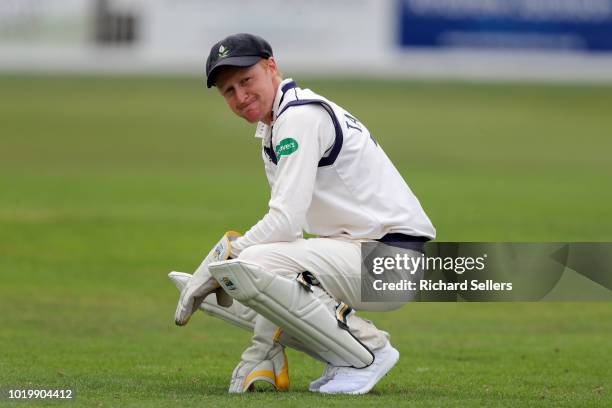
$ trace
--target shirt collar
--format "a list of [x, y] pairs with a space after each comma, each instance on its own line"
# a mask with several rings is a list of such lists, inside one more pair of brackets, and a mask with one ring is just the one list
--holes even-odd
[[275, 121], [278, 115], [280, 107], [283, 101], [286, 92], [296, 87], [297, 86], [295, 82], [292, 78], [287, 78], [280, 83], [276, 93], [275, 99], [273, 105], [273, 110], [272, 108], [273, 113], [272, 124]]
[[[280, 83], [278, 88], [276, 94], [273, 104], [272, 113], [273, 111], [272, 125], [276, 119], [279, 112], [279, 109], [284, 99], [285, 93], [289, 90], [297, 86], [295, 82], [292, 78], [287, 78]], [[267, 139], [270, 133], [270, 127], [263, 122], [258, 122], [255, 134], [255, 138]]]

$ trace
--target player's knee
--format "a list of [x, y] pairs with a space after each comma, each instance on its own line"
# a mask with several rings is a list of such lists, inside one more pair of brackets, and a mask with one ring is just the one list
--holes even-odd
[[262, 260], [266, 258], [267, 251], [264, 245], [254, 245], [242, 250], [238, 257], [238, 259], [256, 264], [260, 264]]
[[247, 248], [240, 253], [238, 259], [255, 264], [269, 271], [277, 268], [279, 255], [274, 250], [272, 246], [268, 244], [264, 244], [260, 245], [255, 245]]
[[249, 247], [242, 251], [238, 257], [239, 260], [245, 261], [256, 265], [270, 272], [282, 275], [293, 275], [294, 273], [290, 271], [290, 269], [287, 264], [288, 260], [286, 256], [283, 252], [276, 249], [273, 244], [264, 244], [260, 245], [256, 245]]

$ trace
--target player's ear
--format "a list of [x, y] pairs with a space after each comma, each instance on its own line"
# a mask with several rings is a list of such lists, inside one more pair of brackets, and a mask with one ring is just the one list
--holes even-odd
[[278, 68], [275, 61], [274, 57], [271, 57], [266, 60], [267, 64], [266, 64], [268, 68], [274, 75], [278, 75]]

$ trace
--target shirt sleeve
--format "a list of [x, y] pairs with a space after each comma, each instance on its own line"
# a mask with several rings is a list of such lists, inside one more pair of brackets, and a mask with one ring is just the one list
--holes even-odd
[[319, 105], [304, 105], [290, 108], [280, 116], [274, 125], [273, 145], [277, 160], [277, 169], [269, 203], [269, 211], [259, 222], [232, 244], [232, 255], [236, 256], [244, 249], [253, 245], [276, 242], [291, 242], [301, 237], [307, 211], [311, 203], [319, 161], [335, 140], [333, 125], [327, 112]]

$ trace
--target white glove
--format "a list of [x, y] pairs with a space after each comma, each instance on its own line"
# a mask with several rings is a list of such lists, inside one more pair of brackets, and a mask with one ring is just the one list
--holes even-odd
[[215, 262], [227, 260], [230, 256], [231, 250], [231, 241], [240, 236], [237, 232], [229, 231], [221, 239], [213, 248], [192, 276], [188, 283], [181, 292], [175, 314], [175, 323], [180, 326], [187, 324], [192, 314], [196, 311], [207, 296], [214, 292], [216, 292], [219, 305], [227, 307], [231, 305], [232, 300], [222, 289], [218, 283], [211, 275], [208, 270], [208, 266], [211, 262]]

